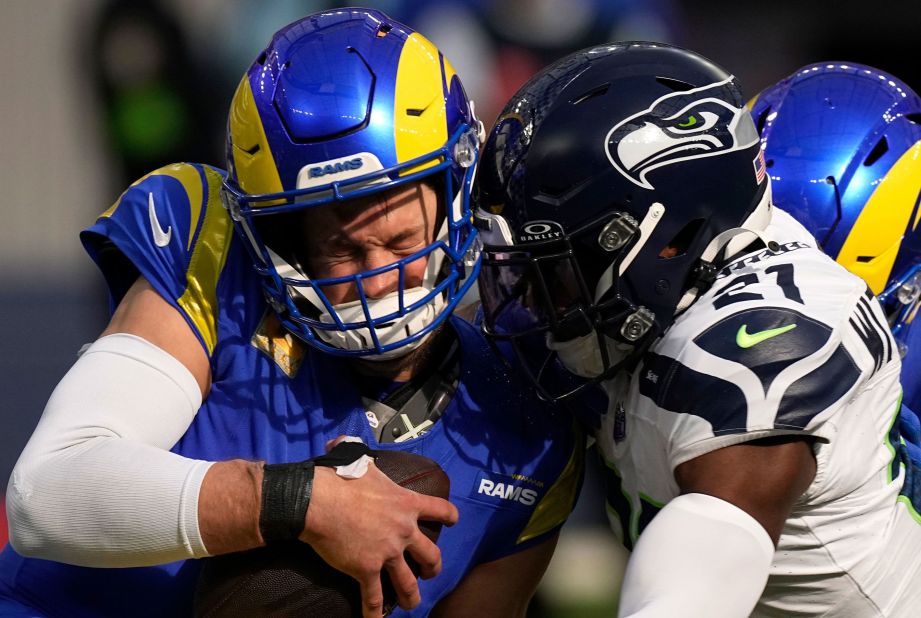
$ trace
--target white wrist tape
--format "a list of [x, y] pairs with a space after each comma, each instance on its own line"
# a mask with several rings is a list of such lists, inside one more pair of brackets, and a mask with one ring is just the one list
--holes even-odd
[[7, 499], [11, 544], [22, 554], [79, 565], [110, 567], [142, 566], [207, 555], [198, 526], [198, 492], [210, 463], [185, 458], [168, 451], [188, 429], [203, 400], [197, 383], [187, 368], [172, 356], [143, 339], [127, 334], [116, 334], [101, 338], [88, 348], [59, 383], [46, 406], [41, 419], [15, 467], [8, 486]]
[[655, 517], [641, 536], [629, 561], [624, 579], [618, 616], [636, 618], [737, 618], [750, 615], [766, 584], [774, 552], [773, 543], [764, 528], [746, 512], [723, 500], [703, 494], [686, 494], [672, 500]]

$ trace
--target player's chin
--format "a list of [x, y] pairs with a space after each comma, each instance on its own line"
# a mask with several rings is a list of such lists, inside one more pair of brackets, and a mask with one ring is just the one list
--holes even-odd
[[415, 355], [424, 344], [419, 348], [409, 351], [404, 355], [397, 357], [384, 360], [377, 360], [367, 357], [362, 357], [356, 358], [353, 362], [357, 371], [362, 374], [378, 377], [391, 377], [396, 375], [405, 369], [413, 365]]

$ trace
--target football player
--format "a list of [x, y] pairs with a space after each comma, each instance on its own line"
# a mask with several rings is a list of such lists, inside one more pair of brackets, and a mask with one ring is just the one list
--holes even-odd
[[918, 226], [921, 191], [921, 99], [906, 83], [875, 68], [854, 63], [833, 62], [807, 65], [763, 91], [749, 103], [761, 135], [775, 203], [791, 214], [814, 235], [820, 247], [849, 270], [864, 279], [883, 306], [901, 354], [904, 401], [915, 412], [921, 405], [921, 330], [912, 327], [921, 294], [921, 230]]
[[[227, 173], [204, 164], [166, 165], [134, 183], [81, 237], [105, 277], [113, 299], [112, 321], [58, 385], [9, 482], [10, 544], [0, 557], [0, 614], [36, 616], [189, 616], [201, 557], [298, 539], [311, 545], [328, 563], [360, 581], [364, 617], [382, 615], [381, 571], [393, 580], [400, 606], [413, 614], [523, 616], [579, 487], [582, 449], [570, 418], [550, 413], [491, 353], [479, 330], [451, 315], [480, 270], [469, 196], [483, 130], [452, 66], [426, 38], [375, 10], [345, 9], [309, 16], [279, 31], [241, 80], [228, 113]], [[340, 435], [356, 436], [375, 448], [408, 450], [436, 460], [451, 478], [450, 502], [399, 488], [364, 458], [345, 471], [310, 464]], [[419, 531], [418, 519], [455, 524], [443, 530], [436, 547]], [[419, 563], [424, 581], [418, 585], [403, 552]]]
[[536, 76], [509, 102], [487, 140], [478, 177], [478, 224], [485, 247], [480, 283], [488, 336], [512, 343], [543, 397], [565, 399], [588, 416], [585, 403], [600, 385], [608, 403], [592, 426], [607, 473], [607, 505], [612, 528], [632, 552], [623, 583], [619, 615], [644, 617], [835, 616], [913, 616], [921, 605], [921, 530], [919, 478], [898, 438], [900, 357], [881, 308], [864, 282], [822, 252], [810, 234], [788, 214], [772, 205], [770, 185], [757, 131], [736, 80], [719, 66], [693, 52], [657, 43], [617, 43], [572, 54]]

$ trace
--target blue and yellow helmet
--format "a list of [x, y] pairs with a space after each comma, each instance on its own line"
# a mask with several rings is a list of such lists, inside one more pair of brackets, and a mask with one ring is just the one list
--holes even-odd
[[[470, 191], [483, 130], [451, 64], [429, 40], [376, 10], [341, 9], [308, 16], [280, 30], [242, 78], [231, 104], [227, 133], [227, 177], [222, 196], [251, 255], [268, 299], [286, 327], [313, 346], [330, 353], [348, 356], [397, 356], [415, 347], [449, 315], [476, 278], [479, 262], [470, 208]], [[312, 279], [306, 270], [269, 244], [259, 228], [273, 216], [358, 198], [425, 179], [443, 191], [444, 221], [433, 242], [419, 252], [384, 267], [333, 279]], [[400, 289], [385, 302], [375, 302], [363, 292], [362, 279], [390, 271], [401, 273], [413, 260], [428, 260], [423, 288], [405, 289], [400, 276]], [[348, 308], [333, 306], [321, 288], [348, 282], [357, 286], [359, 300]]]
[[775, 204], [792, 214], [812, 232], [825, 251], [853, 273], [863, 278], [892, 314], [895, 336], [914, 318], [921, 289], [921, 123], [921, 99], [907, 84], [875, 68], [853, 63], [831, 62], [807, 65], [759, 94], [750, 104], [761, 136]]

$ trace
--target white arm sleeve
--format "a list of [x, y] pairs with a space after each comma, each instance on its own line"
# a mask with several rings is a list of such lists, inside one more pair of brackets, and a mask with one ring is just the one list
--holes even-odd
[[168, 451], [187, 430], [202, 402], [201, 391], [189, 370], [171, 355], [143, 339], [127, 334], [114, 334], [100, 339], [87, 349], [56, 387], [34, 432], [14, 468], [6, 493], [11, 545], [24, 555], [79, 565], [103, 567], [143, 566], [208, 555], [198, 528], [197, 506], [200, 485], [210, 463], [181, 457]]
[[763, 527], [747, 513], [726, 501], [708, 495], [692, 493], [680, 496], [667, 504], [655, 517], [641, 536], [629, 561], [624, 579], [618, 616], [624, 618], [737, 618], [750, 616], [766, 584], [774, 552], [772, 541]]

